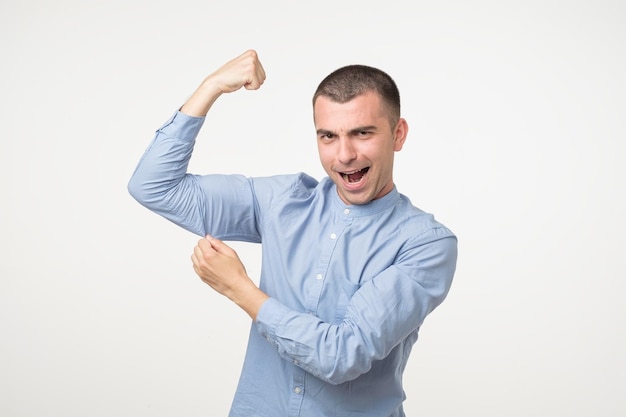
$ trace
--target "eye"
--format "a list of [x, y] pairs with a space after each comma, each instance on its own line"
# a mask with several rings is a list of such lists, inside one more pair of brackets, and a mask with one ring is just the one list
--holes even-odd
[[327, 141], [331, 140], [336, 136], [332, 133], [330, 132], [319, 133], [319, 139], [322, 140]]

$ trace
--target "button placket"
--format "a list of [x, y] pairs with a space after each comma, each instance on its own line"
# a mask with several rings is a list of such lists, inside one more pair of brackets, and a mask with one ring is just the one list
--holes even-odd
[[326, 231], [327, 235], [325, 242], [323, 240], [320, 253], [320, 257], [317, 262], [318, 268], [313, 274], [314, 279], [313, 284], [309, 289], [305, 306], [307, 313], [317, 315], [317, 309], [326, 278], [325, 273], [327, 271], [330, 260], [338, 242], [339, 237], [343, 231], [352, 221], [352, 216], [348, 216], [352, 211], [345, 207], [340, 214], [335, 217], [332, 227], [336, 231]]

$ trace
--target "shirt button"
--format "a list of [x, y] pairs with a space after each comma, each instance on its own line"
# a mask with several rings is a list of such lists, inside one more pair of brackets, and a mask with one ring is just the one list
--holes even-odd
[[335, 240], [337, 237], [338, 236], [334, 233], [331, 233], [330, 235], [330, 239]]
[[302, 391], [303, 390], [299, 387], [295, 387], [294, 391], [296, 394], [300, 394]]
[[346, 215], [350, 213], [350, 209], [346, 208], [345, 210], [344, 208], [344, 214], [346, 214]]
[[322, 280], [323, 278], [322, 274], [317, 274], [316, 277], [317, 280]]

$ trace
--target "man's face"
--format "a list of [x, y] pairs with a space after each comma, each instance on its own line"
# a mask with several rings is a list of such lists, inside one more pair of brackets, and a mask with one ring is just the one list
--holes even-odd
[[408, 131], [408, 126], [405, 120], [401, 118], [396, 126], [391, 126], [379, 96], [373, 92], [367, 92], [346, 103], [337, 103], [323, 96], [317, 98], [314, 105], [314, 121], [317, 134], [318, 149], [321, 163], [327, 174], [336, 185], [340, 197], [345, 204], [354, 205], [365, 204], [385, 195], [393, 189], [393, 168], [394, 152], [401, 150]]

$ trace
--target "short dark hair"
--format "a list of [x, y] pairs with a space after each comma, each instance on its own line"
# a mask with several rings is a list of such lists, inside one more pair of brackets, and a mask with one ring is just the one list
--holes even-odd
[[398, 88], [391, 76], [379, 69], [364, 65], [348, 65], [335, 70], [325, 77], [318, 86], [314, 94], [312, 102], [313, 106], [319, 96], [327, 97], [334, 102], [343, 103], [347, 102], [362, 94], [369, 92], [374, 92], [380, 96], [385, 107], [392, 126], [395, 126], [401, 116], [400, 107], [400, 96]]

